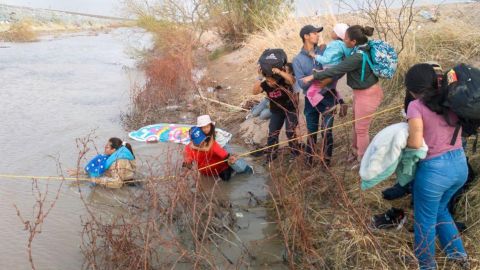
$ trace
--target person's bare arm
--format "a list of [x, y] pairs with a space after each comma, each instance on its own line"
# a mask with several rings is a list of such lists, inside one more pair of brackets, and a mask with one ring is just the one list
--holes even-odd
[[423, 120], [420, 118], [413, 118], [408, 120], [409, 130], [409, 136], [407, 142], [407, 146], [410, 148], [414, 149], [418, 149], [422, 147], [423, 143]]
[[252, 94], [255, 95], [260, 94], [263, 90], [261, 86], [262, 81], [261, 83], [261, 81], [257, 81], [254, 85], [252, 90]]
[[272, 73], [280, 75], [283, 79], [284, 77], [285, 82], [289, 85], [293, 85], [295, 83], [295, 79], [293, 75], [286, 72], [277, 68], [272, 68]]

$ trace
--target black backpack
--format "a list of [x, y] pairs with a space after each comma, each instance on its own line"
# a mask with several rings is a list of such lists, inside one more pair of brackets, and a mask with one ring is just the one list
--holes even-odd
[[287, 56], [284, 50], [282, 49], [266, 49], [261, 55], [258, 61], [259, 64], [263, 74], [269, 77], [273, 75], [272, 71], [272, 67], [273, 68], [283, 69], [283, 68], [287, 62]]
[[[467, 137], [473, 135], [477, 135], [477, 131], [480, 126], [480, 69], [467, 65], [462, 63], [445, 73], [443, 80], [443, 87], [446, 95], [444, 105], [449, 108], [459, 117], [459, 121], [451, 142], [452, 146], [455, 142], [461, 126], [463, 131], [463, 136]], [[478, 138], [478, 136], [475, 141], [475, 145]]]

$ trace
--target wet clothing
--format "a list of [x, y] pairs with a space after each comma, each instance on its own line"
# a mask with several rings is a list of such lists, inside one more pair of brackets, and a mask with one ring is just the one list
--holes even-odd
[[185, 147], [184, 156], [184, 163], [189, 164], [193, 162], [197, 163], [197, 166], [201, 174], [208, 176], [218, 176], [222, 172], [229, 169], [228, 163], [226, 161], [204, 169], [203, 168], [227, 159], [230, 154], [223, 148], [215, 141], [215, 140], [211, 141], [211, 146], [206, 149], [201, 149], [195, 146], [191, 143]]
[[134, 179], [136, 168], [135, 158], [128, 148], [122, 146], [109, 156], [107, 155], [97, 155], [86, 165], [85, 170], [88, 175], [93, 178], [92, 182], [103, 185], [110, 188], [118, 188], [122, 187], [125, 181]]
[[109, 188], [121, 188], [125, 183], [125, 181], [134, 180], [135, 176], [136, 168], [136, 164], [135, 160], [120, 159], [115, 161], [105, 173], [104, 176], [96, 180], [95, 183], [105, 186]]
[[253, 169], [244, 159], [238, 158], [235, 163], [229, 164], [226, 160], [230, 155], [225, 148], [223, 148], [213, 139], [206, 148], [198, 148], [191, 143], [186, 146], [184, 153], [184, 164], [189, 164], [196, 163], [200, 173], [207, 176], [217, 176], [225, 181], [229, 180], [234, 172], [239, 174], [251, 172], [253, 173]]

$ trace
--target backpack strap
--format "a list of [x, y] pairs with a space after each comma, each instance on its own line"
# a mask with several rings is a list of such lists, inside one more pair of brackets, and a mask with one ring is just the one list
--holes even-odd
[[369, 66], [372, 71], [373, 71], [373, 63], [371, 61], [369, 56], [363, 51], [359, 50], [358, 53], [361, 53], [363, 56], [362, 66], [361, 79], [362, 83], [365, 79], [365, 74], [366, 64], [367, 62]]
[[450, 145], [455, 145], [457, 139], [461, 126], [460, 122], [457, 122], [454, 132], [454, 133], [451, 140]]
[[475, 141], [474, 139], [472, 150], [472, 154], [475, 154], [477, 150], [478, 136], [478, 132], [475, 136]]

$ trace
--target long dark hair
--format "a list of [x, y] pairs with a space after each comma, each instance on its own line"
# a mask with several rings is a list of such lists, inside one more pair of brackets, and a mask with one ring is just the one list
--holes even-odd
[[[120, 139], [115, 137], [111, 137], [113, 138], [110, 138], [108, 142], [109, 142], [110, 146], [116, 150], [117, 150], [123, 146], [123, 141]], [[132, 154], [135, 159], [135, 156], [132, 147], [129, 143], [126, 143], [125, 146]]]
[[216, 134], [215, 129], [215, 125], [212, 123], [209, 124], [211, 128], [209, 133], [204, 135], [208, 136], [206, 137], [210, 137], [214, 139], [215, 139]]
[[374, 31], [374, 27], [365, 26], [365, 27], [358, 25], [354, 25], [352, 26], [351, 26], [347, 29], [346, 34], [349, 38], [350, 40], [354, 40], [356, 41], [356, 45], [362, 45], [367, 43], [368, 41], [368, 37], [372, 36]]
[[405, 83], [407, 94], [410, 92], [414, 94], [432, 111], [440, 115], [447, 116], [449, 111], [443, 104], [445, 97], [445, 91], [442, 91], [441, 86], [438, 79], [438, 75], [435, 71], [433, 66], [427, 63], [422, 63], [420, 64], [416, 64], [410, 68], [407, 72], [405, 76]]

